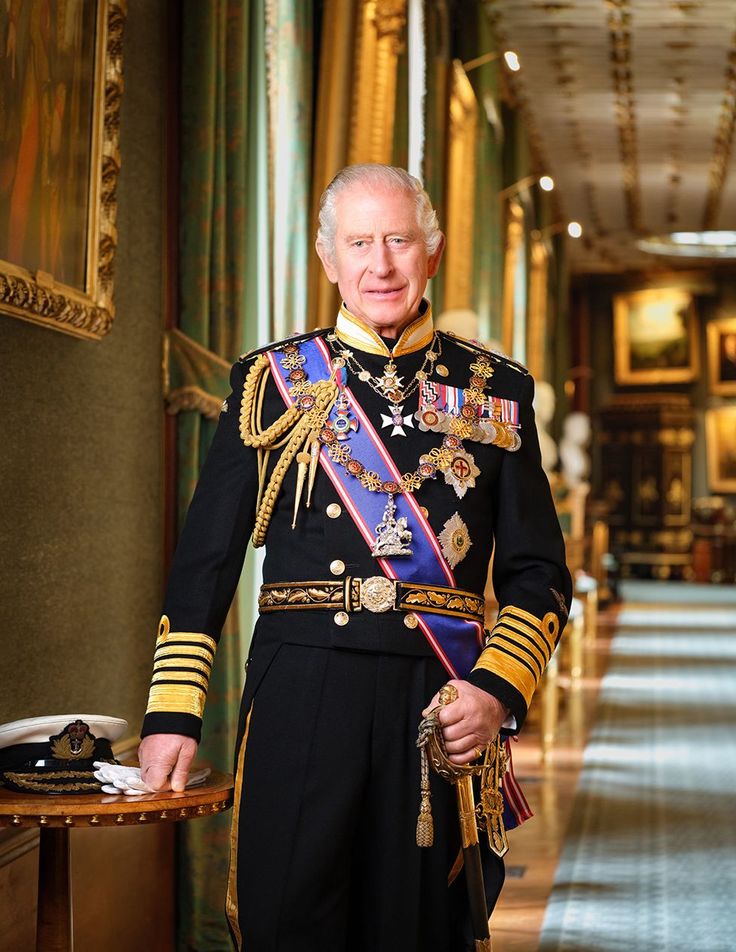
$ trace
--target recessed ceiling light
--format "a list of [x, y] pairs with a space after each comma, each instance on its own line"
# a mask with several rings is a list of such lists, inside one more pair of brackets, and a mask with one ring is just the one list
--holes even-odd
[[548, 175], [544, 175], [540, 177], [539, 182], [540, 187], [545, 191], [549, 192], [553, 190], [555, 185], [554, 181], [552, 177]]
[[651, 254], [686, 257], [713, 258], [736, 258], [736, 231], [717, 231], [687, 232], [683, 231], [659, 236], [653, 236], [637, 241], [637, 248]]
[[569, 236], [576, 239], [581, 237], [583, 231], [582, 227], [580, 223], [576, 221], [571, 221], [567, 227], [567, 232]]
[[509, 69], [514, 72], [519, 71], [521, 67], [519, 58], [516, 52], [510, 50], [506, 50], [503, 55], [506, 64]]

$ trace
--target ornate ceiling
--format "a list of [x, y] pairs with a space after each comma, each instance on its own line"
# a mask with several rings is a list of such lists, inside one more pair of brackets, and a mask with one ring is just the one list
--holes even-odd
[[724, 0], [483, 0], [498, 37], [499, 48], [516, 50], [523, 68], [510, 81], [524, 111], [543, 170], [555, 177], [562, 216], [582, 223], [585, 239], [570, 243], [574, 269], [581, 272], [648, 268], [677, 263], [638, 251], [635, 240], [650, 234], [736, 228], [736, 177], [729, 176], [736, 107], [736, 1]]

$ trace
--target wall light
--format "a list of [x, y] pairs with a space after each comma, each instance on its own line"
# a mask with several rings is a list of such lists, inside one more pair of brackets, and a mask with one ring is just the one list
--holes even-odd
[[577, 239], [581, 237], [583, 232], [581, 224], [575, 221], [569, 222], [558, 222], [545, 226], [541, 229], [532, 229], [531, 236], [534, 240], [539, 241], [552, 235], [565, 232], [572, 238]]
[[[478, 67], [497, 60], [502, 54], [494, 51], [476, 57], [462, 64], [463, 68], [466, 73]], [[521, 67], [519, 58], [517, 53], [508, 49], [502, 55], [507, 68], [514, 72], [518, 71]]]
[[508, 196], [512, 195], [533, 184], [537, 184], [545, 191], [551, 191], [554, 187], [554, 181], [550, 176], [546, 175], [541, 176], [535, 175], [528, 175], [499, 191], [498, 197], [502, 199]]

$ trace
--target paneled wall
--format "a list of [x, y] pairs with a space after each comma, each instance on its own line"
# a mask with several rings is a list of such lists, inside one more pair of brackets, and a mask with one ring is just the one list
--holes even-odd
[[[2, 369], [2, 422], [0, 537], [4, 568], [0, 576], [0, 628], [3, 640], [0, 722], [57, 712], [96, 712], [125, 717], [136, 735], [142, 718], [161, 595], [163, 550], [161, 353], [163, 249], [163, 107], [166, 3], [162, 0], [137, 0], [129, 4], [124, 40], [125, 90], [122, 103], [116, 287], [117, 314], [111, 333], [99, 343], [87, 342], [0, 315], [0, 365]], [[79, 948], [163, 950], [171, 946], [171, 829], [84, 831], [72, 834], [76, 885], [75, 922]], [[17, 952], [33, 948], [36, 855], [34, 833], [1, 832], [0, 836], [0, 944]], [[161, 922], [148, 931], [158, 908]]]

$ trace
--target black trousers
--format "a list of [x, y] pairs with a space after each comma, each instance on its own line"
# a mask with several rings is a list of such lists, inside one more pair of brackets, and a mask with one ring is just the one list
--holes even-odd
[[[235, 844], [232, 858], [228, 910], [236, 946], [247, 952], [454, 952], [468, 948], [463, 875], [448, 887], [448, 876], [460, 848], [455, 791], [437, 776], [432, 777], [432, 803], [435, 825], [434, 847], [420, 850], [414, 840], [419, 801], [419, 755], [415, 743], [421, 711], [448, 677], [435, 658], [374, 654], [288, 644], [260, 652], [256, 643], [249, 668], [242, 711], [233, 820]], [[490, 890], [496, 897], [503, 883], [503, 864], [493, 856]]]

